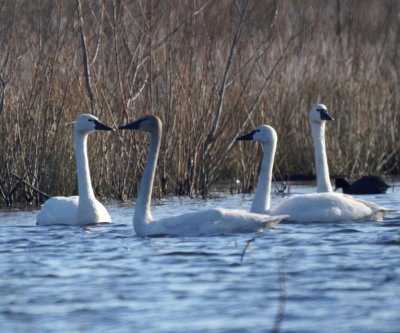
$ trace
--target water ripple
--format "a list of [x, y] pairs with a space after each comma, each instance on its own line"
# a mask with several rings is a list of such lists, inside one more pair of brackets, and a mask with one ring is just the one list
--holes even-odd
[[[398, 213], [394, 212], [381, 222], [318, 224], [304, 224], [286, 223], [260, 234], [213, 237], [140, 238], [135, 236], [132, 226], [133, 204], [108, 207], [116, 223], [84, 228], [59, 226], [35, 227], [35, 211], [14, 211], [0, 212], [1, 225], [0, 242], [0, 332], [6, 332], [165, 332], [271, 332], [280, 313], [284, 309], [282, 327], [284, 332], [341, 332], [396, 332], [400, 324], [398, 312], [400, 305], [400, 221]], [[166, 216], [179, 205], [179, 211], [185, 212], [215, 205], [248, 209], [251, 197], [232, 196], [226, 197], [220, 196], [217, 200], [165, 199], [153, 210], [156, 217]], [[368, 199], [394, 209], [400, 205], [400, 195], [397, 191], [384, 196], [374, 196]]]

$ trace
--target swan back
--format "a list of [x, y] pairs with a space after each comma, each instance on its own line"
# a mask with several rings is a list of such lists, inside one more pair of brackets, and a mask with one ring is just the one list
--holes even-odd
[[295, 195], [283, 200], [270, 210], [271, 215], [287, 214], [290, 216], [287, 220], [294, 222], [324, 222], [328, 223], [363, 220], [380, 220], [384, 214], [389, 211], [385, 208], [367, 201], [356, 199], [350, 196], [339, 193], [311, 193], [309, 194]]
[[79, 197], [77, 196], [65, 197], [57, 196], [48, 199], [44, 204], [39, 212], [36, 217], [36, 221], [37, 225], [76, 225], [76, 217], [79, 201]]
[[228, 235], [234, 233], [248, 233], [259, 232], [272, 227], [279, 223], [283, 219], [288, 218], [288, 215], [270, 216], [250, 213], [245, 211], [239, 210], [220, 208], [211, 208], [213, 209], [202, 210], [169, 217], [147, 224], [145, 229], [137, 229], [135, 225], [135, 231], [138, 236], [162, 236], [166, 235], [173, 236], [190, 236], [188, 237]]

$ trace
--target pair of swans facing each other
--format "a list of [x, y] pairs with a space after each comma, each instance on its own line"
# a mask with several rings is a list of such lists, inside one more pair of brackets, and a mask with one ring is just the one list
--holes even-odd
[[150, 208], [152, 191], [155, 175], [156, 167], [161, 143], [162, 131], [162, 125], [161, 120], [156, 116], [150, 115], [141, 118], [135, 122], [119, 127], [120, 129], [129, 130], [138, 130], [146, 132], [150, 134], [150, 145], [146, 163], [141, 180], [133, 218], [133, 223], [135, 231], [138, 236], [162, 236], [166, 235], [173, 236], [212, 236], [236, 233], [246, 233], [262, 231], [279, 223], [282, 219], [287, 218], [287, 215], [281, 215], [271, 216], [238, 210], [219, 208], [210, 209], [168, 217], [160, 220], [153, 220]]
[[270, 208], [270, 196], [272, 177], [272, 171], [277, 142], [277, 135], [275, 131], [271, 126], [265, 125], [260, 126], [249, 134], [239, 137], [238, 140], [244, 140], [257, 141], [262, 144], [264, 153], [261, 166], [259, 177], [255, 194], [251, 208], [251, 212], [270, 214], [271, 216], [283, 214], [289, 215], [288, 221], [297, 222], [324, 222], [328, 223], [348, 221], [380, 220], [389, 210], [372, 202], [355, 198], [345, 194], [338, 193], [334, 193], [330, 184], [329, 171], [325, 146], [325, 122], [333, 119], [328, 113], [325, 105], [321, 104], [316, 104], [311, 108], [310, 115], [311, 128], [314, 143], [318, 193], [295, 195], [280, 201], [274, 207]]
[[[160, 146], [162, 129], [161, 122], [157, 117], [151, 116], [138, 121], [121, 128], [134, 129], [140, 129], [151, 133], [151, 142], [148, 158], [142, 179], [134, 215], [134, 225], [137, 236], [159, 236], [163, 235], [178, 236], [209, 236], [236, 233], [244, 233], [261, 231], [278, 223], [287, 216], [276, 216], [272, 217], [243, 211], [220, 208], [206, 210], [174, 216], [157, 221], [153, 221], [150, 211], [151, 196], [158, 154]], [[77, 119], [74, 126], [74, 140], [78, 181], [78, 190], [79, 196], [65, 197], [52, 197], [46, 201], [37, 216], [37, 225], [75, 225], [79, 226], [93, 224], [111, 222], [111, 218], [106, 209], [95, 197], [92, 187], [87, 154], [87, 138], [90, 133], [96, 130], [114, 131], [111, 127], [103, 124], [94, 116], [82, 113]]]

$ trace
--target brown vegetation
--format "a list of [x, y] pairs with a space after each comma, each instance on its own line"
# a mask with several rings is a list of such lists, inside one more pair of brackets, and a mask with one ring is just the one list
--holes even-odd
[[[70, 1], [54, 0], [20, 1], [0, 1], [0, 193], [3, 204], [41, 202], [45, 195], [71, 195], [76, 193], [75, 161], [72, 139], [72, 122], [79, 113], [93, 113], [110, 126], [118, 126], [148, 113], [159, 115], [165, 124], [155, 194], [206, 195], [218, 180], [242, 179], [243, 190], [251, 189], [257, 172], [260, 151], [253, 145], [235, 144], [235, 136], [261, 123], [268, 123], [278, 131], [279, 139], [275, 170], [281, 174], [314, 174], [313, 151], [307, 115], [311, 104], [322, 101], [336, 120], [327, 128], [327, 144], [331, 173], [353, 175], [364, 173], [399, 173], [399, 92], [400, 2], [392, 0], [332, 0], [328, 1], [250, 0], [195, 1], [83, 0]], [[89, 154], [93, 185], [98, 197], [122, 199], [135, 196], [145, 157], [145, 135], [118, 132], [114, 134], [96, 133], [89, 137]]]

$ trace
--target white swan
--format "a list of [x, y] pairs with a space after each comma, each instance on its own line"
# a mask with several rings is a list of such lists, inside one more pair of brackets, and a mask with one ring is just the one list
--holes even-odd
[[87, 153], [87, 138], [89, 133], [95, 130], [113, 131], [113, 129], [103, 124], [94, 116], [87, 114], [82, 114], [76, 120], [74, 127], [74, 140], [78, 181], [78, 190], [79, 196], [64, 197], [58, 196], [50, 198], [45, 202], [37, 216], [37, 225], [51, 225], [55, 224], [66, 225], [86, 225], [90, 224], [111, 222], [111, 218], [104, 206], [96, 199], [92, 188]]
[[325, 125], [326, 121], [332, 121], [333, 119], [328, 113], [325, 104], [317, 104], [312, 107], [309, 115], [313, 140], [315, 152], [316, 180], [317, 179], [317, 193], [328, 192], [333, 192], [332, 187], [330, 180], [329, 173], [325, 143]]
[[[270, 195], [273, 163], [277, 141], [277, 136], [275, 130], [270, 126], [266, 125], [262, 125], [248, 134], [240, 137], [236, 140], [250, 140], [260, 142], [263, 146], [264, 153], [256, 191], [251, 208], [251, 212], [262, 214], [277, 215], [290, 215], [286, 220], [294, 222], [333, 222], [363, 220], [379, 220], [388, 210], [374, 203], [362, 200], [356, 199], [350, 196], [332, 192], [304, 194], [302, 195], [295, 195], [283, 200], [273, 207], [270, 207]], [[329, 175], [325, 179], [329, 179]]]
[[243, 211], [218, 208], [205, 210], [173, 216], [156, 221], [153, 220], [150, 210], [151, 197], [157, 161], [160, 147], [162, 132], [162, 124], [158, 116], [148, 115], [132, 123], [119, 127], [119, 129], [139, 130], [150, 133], [150, 146], [146, 163], [141, 181], [133, 219], [133, 223], [135, 231], [138, 236], [210, 236], [237, 233], [244, 233], [261, 231], [278, 223], [287, 216], [276, 216], [272, 217], [264, 215], [251, 213]]

